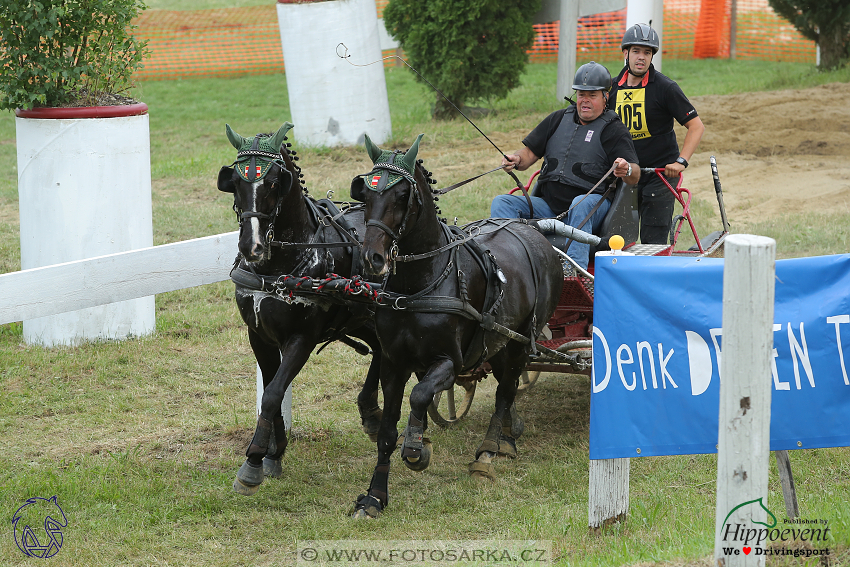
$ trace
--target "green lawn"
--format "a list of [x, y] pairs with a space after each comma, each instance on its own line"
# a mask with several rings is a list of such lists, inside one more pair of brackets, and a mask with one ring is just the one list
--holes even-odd
[[[518, 460], [497, 462], [498, 481], [483, 486], [467, 478], [466, 467], [487, 426], [493, 399], [493, 379], [484, 380], [468, 417], [454, 429], [429, 429], [435, 452], [429, 470], [415, 474], [393, 460], [390, 508], [378, 522], [355, 522], [348, 519], [355, 497], [367, 489], [376, 452], [362, 432], [353, 403], [368, 362], [343, 346], [333, 346], [312, 358], [294, 386], [294, 437], [284, 461], [284, 479], [267, 481], [253, 498], [238, 497], [230, 488], [255, 422], [254, 360], [232, 298], [232, 283], [223, 283], [157, 295], [157, 332], [143, 339], [89, 344], [73, 349], [47, 349], [22, 345], [20, 324], [0, 326], [0, 505], [9, 518], [28, 496], [57, 497], [69, 521], [62, 550], [50, 560], [50, 565], [188, 565], [199, 566], [294, 565], [296, 547], [305, 540], [537, 539], [551, 541], [557, 565], [694, 564], [712, 555], [716, 458], [711, 455], [632, 459], [629, 520], [598, 537], [587, 532], [589, 382], [583, 377], [548, 374], [519, 402], [526, 424]], [[236, 156], [224, 135], [225, 122], [244, 135], [273, 130], [290, 117], [285, 75], [144, 83], [135, 92], [150, 108], [155, 243], [159, 244], [236, 230], [230, 198], [214, 189], [217, 171]], [[466, 121], [430, 122], [433, 94], [401, 68], [386, 72], [394, 136], [385, 146], [405, 146], [424, 131], [423, 156], [441, 182], [473, 174], [466, 160], [497, 161], [498, 155]], [[691, 96], [807, 86], [850, 79], [848, 70], [822, 74], [805, 65], [736, 61], [665, 61], [664, 69]], [[836, 550], [850, 548], [850, 449], [792, 451], [791, 457], [803, 517], [829, 519]], [[481, 101], [498, 112], [475, 122], [507, 152], [514, 138], [560, 104], [554, 98], [555, 66], [530, 65], [520, 87], [505, 101]], [[14, 116], [0, 113], [0, 271], [19, 270]], [[315, 196], [332, 189], [344, 197], [350, 179], [370, 166], [363, 148], [298, 148], [308, 185]], [[441, 201], [445, 213], [466, 220], [484, 216], [491, 196], [510, 187], [509, 179], [493, 179]], [[823, 234], [798, 230], [812, 220], [772, 224], [765, 234], [796, 243], [795, 255], [822, 254]], [[9, 526], [0, 542], [0, 565], [42, 565], [18, 551]], [[768, 506], [779, 516], [784, 508], [775, 465], [771, 465]], [[178, 3], [164, 1], [151, 6], [174, 9]], [[712, 211], [704, 202], [696, 214]]]

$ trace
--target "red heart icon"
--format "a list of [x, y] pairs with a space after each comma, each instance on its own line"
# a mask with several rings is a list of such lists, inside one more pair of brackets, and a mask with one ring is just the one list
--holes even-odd
[[743, 547], [743, 553], [744, 551], [745, 555], [749, 555], [750, 551], [751, 553], [751, 548], [749, 547]]

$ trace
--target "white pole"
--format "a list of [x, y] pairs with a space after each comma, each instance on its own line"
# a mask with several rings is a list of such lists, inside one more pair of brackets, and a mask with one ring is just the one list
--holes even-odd
[[561, 0], [560, 11], [558, 62], [558, 71], [556, 93], [558, 100], [561, 101], [572, 92], [571, 86], [576, 72], [577, 31], [579, 8], [579, 0]]
[[[286, 391], [281, 404], [281, 411], [286, 430], [291, 431], [292, 419], [291, 405], [292, 403], [292, 385], [290, 384]], [[257, 364], [257, 389], [256, 404], [257, 414], [259, 417], [261, 410], [261, 406], [264, 389], [261, 369]]]
[[[717, 565], [734, 566], [764, 566], [764, 554], [751, 553], [756, 541], [745, 542], [735, 538], [737, 524], [741, 524], [748, 529], [754, 528], [753, 521], [768, 522], [764, 508], [757, 503], [739, 506], [760, 499], [767, 507], [770, 429], [771, 371], [773, 336], [775, 258], [776, 242], [771, 238], [749, 235], [730, 235], [725, 242], [725, 261], [723, 283], [723, 355], [720, 366], [720, 391], [715, 551]], [[723, 548], [733, 548], [732, 555], [724, 555]]]

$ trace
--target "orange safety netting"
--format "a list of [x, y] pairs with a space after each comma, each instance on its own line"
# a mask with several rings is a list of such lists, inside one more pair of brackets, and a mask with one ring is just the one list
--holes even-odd
[[[141, 79], [170, 79], [188, 77], [230, 76], [278, 73], [284, 70], [279, 29], [275, 5], [196, 11], [147, 10], [136, 21], [138, 38], [149, 41], [151, 55], [136, 76]], [[662, 51], [665, 58], [677, 59], [730, 57], [731, 0], [664, 0]], [[736, 57], [740, 59], [766, 59], [815, 63], [815, 45], [796, 31], [790, 23], [776, 15], [765, 0], [737, 0], [736, 23]], [[625, 29], [626, 9], [579, 19], [577, 31], [577, 60], [618, 60], [621, 56], [619, 45]], [[559, 21], [535, 25], [537, 36], [529, 55], [532, 62], [556, 61], [559, 39]], [[388, 0], [376, 0], [379, 18]], [[394, 65], [394, 60], [387, 60], [384, 65]], [[395, 51], [385, 51], [384, 55], [392, 55]]]
[[134, 23], [138, 26], [135, 35], [141, 40], [147, 40], [151, 55], [144, 63], [144, 67], [135, 75], [141, 79], [171, 79], [185, 77], [233, 76], [253, 74], [267, 74], [283, 72], [284, 68], [279, 27], [275, 5], [250, 7], [193, 11], [146, 10]]

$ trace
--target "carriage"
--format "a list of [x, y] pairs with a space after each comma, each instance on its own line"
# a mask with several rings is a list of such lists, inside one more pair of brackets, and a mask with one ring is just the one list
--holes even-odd
[[[722, 254], [722, 246], [729, 229], [716, 162], [713, 155], [710, 162], [723, 229], [700, 238], [691, 213], [691, 192], [684, 187], [681, 174], [676, 187], [672, 186], [664, 176], [664, 169], [641, 168], [644, 175], [657, 175], [672, 194], [683, 211], [672, 220], [668, 244], [637, 244], [638, 230], [637, 194], [636, 188], [619, 181], [610, 210], [599, 230], [600, 242], [596, 246], [596, 252], [610, 251], [609, 239], [616, 234], [622, 237], [624, 246], [619, 250], [626, 253], [647, 256], [716, 256]], [[571, 353], [577, 355], [575, 362], [554, 361], [541, 357], [531, 360], [521, 374], [517, 393], [523, 393], [533, 386], [542, 372], [569, 374], [590, 375], [591, 368], [594, 283], [593, 256], [587, 271], [573, 264], [568, 270], [555, 312], [538, 339], [538, 344], [561, 353]], [[444, 427], [451, 427], [468, 413], [476, 392], [477, 384], [489, 374], [486, 367], [459, 375], [453, 388], [437, 394], [427, 411], [433, 422]], [[568, 237], [553, 235], [546, 236], [565, 263], [572, 261], [564, 251], [568, 243]], [[686, 250], [677, 250], [679, 238], [686, 223], [695, 243]], [[525, 186], [526, 192], [530, 190], [539, 169], [531, 177]]]

